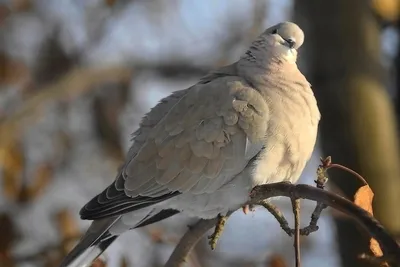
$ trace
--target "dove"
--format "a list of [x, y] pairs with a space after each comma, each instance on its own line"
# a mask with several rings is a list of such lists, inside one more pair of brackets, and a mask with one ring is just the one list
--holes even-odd
[[314, 149], [320, 118], [320, 112], [310, 84], [297, 67], [297, 51], [304, 42], [304, 32], [293, 22], [282, 22], [267, 29], [256, 38], [237, 62], [211, 71], [200, 79], [198, 83], [186, 89], [176, 91], [164, 98], [144, 116], [138, 128], [133, 134], [132, 143], [124, 163], [120, 168], [113, 183], [87, 203], [80, 211], [81, 219], [94, 220], [79, 242], [63, 261], [61, 266], [88, 266], [120, 235], [129, 230], [152, 224], [180, 213], [189, 217], [208, 219], [239, 209], [248, 201], [252, 188], [258, 185], [286, 181], [295, 183], [299, 178]]

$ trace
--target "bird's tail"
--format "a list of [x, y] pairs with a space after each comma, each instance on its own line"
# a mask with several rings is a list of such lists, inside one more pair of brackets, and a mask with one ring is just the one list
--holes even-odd
[[59, 267], [89, 267], [96, 258], [105, 251], [118, 236], [111, 235], [108, 230], [119, 220], [120, 216], [115, 217], [94, 221], [80, 241], [64, 259]]

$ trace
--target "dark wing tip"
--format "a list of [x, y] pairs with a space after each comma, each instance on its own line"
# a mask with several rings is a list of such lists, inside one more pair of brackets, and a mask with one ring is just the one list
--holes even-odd
[[153, 205], [157, 203], [161, 202], [178, 195], [182, 193], [178, 192], [179, 191], [173, 192], [157, 197], [151, 197], [143, 196], [131, 197], [127, 196], [123, 190], [121, 191], [117, 190], [114, 183], [108, 187], [101, 193], [93, 198], [80, 210], [79, 214], [82, 220], [93, 220], [100, 219], [123, 214]]

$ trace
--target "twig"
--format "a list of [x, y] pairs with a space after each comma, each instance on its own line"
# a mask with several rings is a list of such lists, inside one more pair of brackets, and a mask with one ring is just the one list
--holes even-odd
[[[209, 230], [218, 223], [218, 218], [213, 218], [215, 219], [205, 220], [201, 219], [196, 223], [188, 228], [188, 230], [180, 240], [178, 244], [175, 248], [170, 257], [164, 266], [165, 267], [177, 267], [181, 266], [186, 260], [187, 256], [200, 239]], [[233, 212], [228, 212], [226, 216], [230, 216]]]
[[363, 183], [363, 185], [367, 185], [368, 184], [364, 178], [359, 174], [355, 171], [351, 169], [340, 164], [333, 164], [330, 156], [329, 156], [324, 159], [320, 158], [322, 165], [319, 166], [322, 167], [325, 172], [329, 169], [333, 168], [337, 168], [345, 171], [348, 172], [356, 177], [359, 181]]
[[164, 266], [165, 267], [177, 267], [181, 266], [186, 260], [186, 258], [189, 253], [197, 243], [203, 235], [217, 223], [217, 218], [209, 220], [204, 220], [202, 219], [193, 225], [190, 226], [188, 230], [181, 239], [178, 244], [175, 248], [170, 257]]
[[359, 174], [353, 170], [342, 165], [338, 164], [330, 164], [327, 168], [327, 169], [336, 168], [341, 169], [345, 171], [350, 173], [356, 177], [358, 177], [356, 178], [364, 184], [362, 185], [366, 185], [368, 184], [364, 178]]
[[294, 235], [293, 234], [293, 231], [289, 226], [288, 222], [281, 211], [274, 205], [266, 200], [262, 200], [257, 204], [261, 205], [271, 213], [279, 223], [282, 229], [290, 236]]
[[303, 184], [294, 185], [286, 182], [277, 183], [257, 186], [251, 192], [252, 201], [259, 201], [267, 198], [279, 196], [294, 197], [316, 201], [336, 209], [348, 215], [354, 219], [373, 237], [379, 242], [383, 250], [385, 257], [391, 257], [400, 262], [400, 247], [379, 222], [365, 210], [359, 207], [347, 199], [336, 194]]
[[311, 216], [311, 220], [308, 226], [307, 226], [300, 230], [300, 234], [304, 236], [308, 236], [310, 234], [319, 230], [319, 226], [317, 225], [321, 212], [328, 206], [322, 203], [317, 203], [317, 204]]
[[[307, 236], [312, 233], [318, 231], [319, 228], [317, 224], [322, 211], [328, 206], [320, 202], [317, 202], [317, 204], [311, 216], [311, 220], [308, 226], [300, 230], [300, 234], [306, 236]], [[321, 165], [318, 166], [317, 173], [317, 178], [314, 182], [316, 183], [316, 187], [323, 190], [328, 180], [327, 173], [326, 173], [329, 166], [331, 166], [331, 157], [328, 157], [324, 159], [321, 158]]]
[[217, 222], [215, 229], [212, 235], [208, 236], [209, 241], [209, 245], [210, 245], [212, 250], [216, 249], [216, 245], [224, 229], [225, 224], [227, 220], [229, 217], [229, 215], [226, 216], [218, 215]]
[[[348, 215], [360, 224], [372, 236], [379, 242], [383, 250], [385, 258], [391, 258], [396, 261], [400, 262], [400, 246], [387, 232], [379, 222], [366, 211], [348, 200], [338, 195], [312, 186], [301, 184], [295, 185], [285, 182], [257, 186], [252, 191], [250, 204], [256, 204], [265, 199], [278, 196], [292, 197], [311, 200], [319, 202], [336, 209]], [[181, 266], [186, 257], [193, 247], [204, 234], [216, 224], [217, 219], [211, 220], [201, 220], [187, 231], [178, 244], [165, 266], [168, 267], [174, 267]]]
[[293, 208], [294, 220], [295, 227], [294, 232], [294, 240], [295, 258], [295, 266], [297, 267], [301, 267], [301, 263], [300, 246], [300, 199], [293, 197], [291, 197], [292, 207]]

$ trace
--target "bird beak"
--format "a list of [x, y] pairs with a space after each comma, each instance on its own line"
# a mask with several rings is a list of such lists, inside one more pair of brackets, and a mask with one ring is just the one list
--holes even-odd
[[284, 39], [285, 41], [288, 45], [290, 49], [294, 48], [296, 44], [295, 40], [290, 38], [288, 39]]

